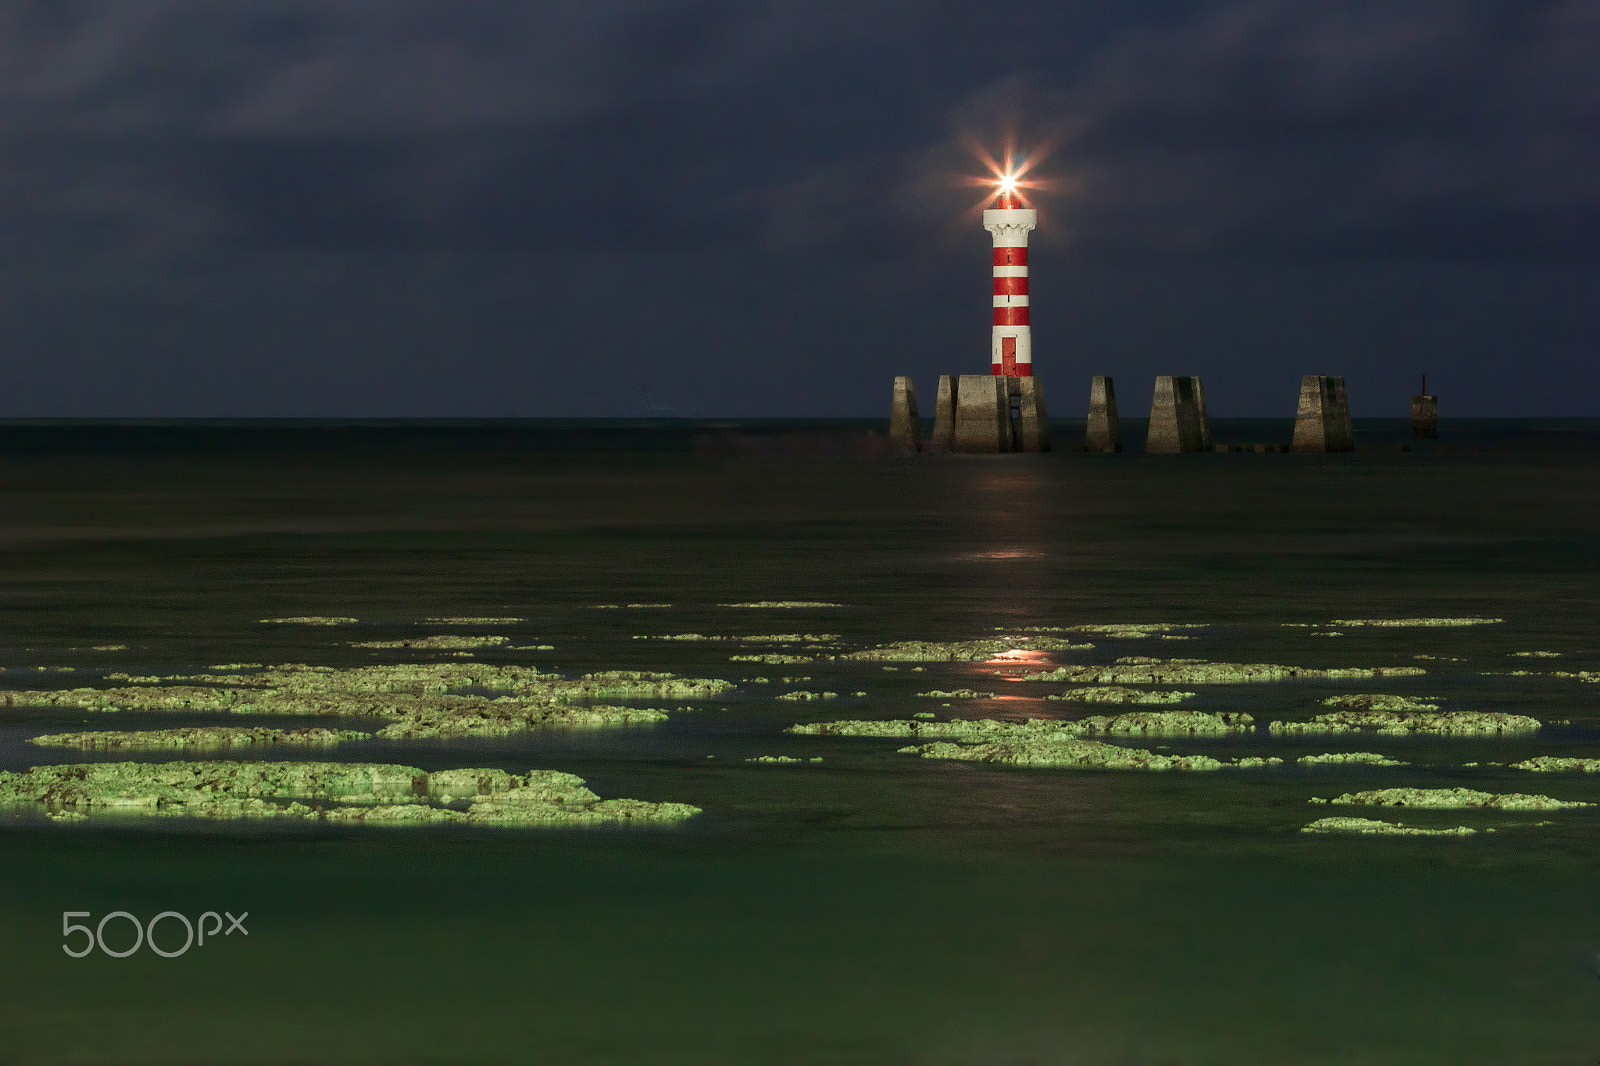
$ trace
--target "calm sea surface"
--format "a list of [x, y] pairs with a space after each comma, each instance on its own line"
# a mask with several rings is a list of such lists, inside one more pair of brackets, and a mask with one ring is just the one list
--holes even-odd
[[[890, 457], [878, 423], [0, 423], [0, 689], [110, 685], [105, 672], [184, 673], [215, 663], [450, 661], [446, 652], [372, 652], [349, 644], [445, 631], [498, 634], [554, 650], [483, 650], [475, 658], [577, 674], [604, 669], [666, 670], [740, 683], [722, 699], [668, 702], [662, 725], [437, 742], [367, 742], [318, 753], [273, 748], [253, 756], [571, 771], [603, 796], [693, 803], [705, 813], [672, 830], [355, 829], [0, 819], [0, 1063], [1005, 1064], [1594, 1064], [1600, 1054], [1600, 807], [1543, 813], [1329, 809], [1308, 798], [1399, 785], [1527, 792], [1600, 803], [1600, 774], [1534, 774], [1497, 765], [1544, 753], [1600, 757], [1600, 685], [1552, 673], [1600, 670], [1600, 420], [1443, 422], [1441, 439], [1402, 453], [1403, 421], [1358, 421], [1355, 455]], [[1049, 653], [1048, 664], [1103, 663], [1129, 654], [1320, 667], [1423, 665], [1418, 678], [1204, 686], [1186, 708], [1305, 718], [1347, 691], [1434, 697], [1448, 709], [1512, 711], [1553, 724], [1518, 740], [1382, 737], [1171, 739], [1171, 753], [1285, 756], [1284, 766], [1199, 774], [1025, 769], [900, 755], [905, 740], [785, 735], [793, 722], [940, 715], [1060, 717], [1118, 710], [1042, 700], [1061, 686], [996, 677], [997, 663], [731, 663], [738, 642], [634, 640], [635, 636], [832, 633], [846, 651], [899, 640], [969, 640], [1028, 627], [1140, 622], [1205, 624], [1186, 640], [1093, 638], [1094, 650]], [[249, 911], [248, 930], [180, 956], [66, 957], [61, 913]], [[112, 758], [26, 744], [43, 732], [217, 723], [222, 716], [77, 712], [0, 708], [0, 769]], [[1330, 812], [1495, 831], [1448, 839], [1307, 835], [1300, 827]], [[1331, 620], [1425, 616], [1503, 618], [1470, 627], [1329, 627]], [[1406, 767], [1301, 766], [1296, 755], [1365, 749], [1408, 760]], [[1287, 420], [1215, 422], [1218, 442], [1287, 441]], [[515, 624], [441, 630], [416, 624], [432, 616], [519, 617]], [[271, 626], [258, 618], [354, 615], [353, 627]], [[839, 607], [740, 610], [719, 603], [828, 600]], [[940, 701], [918, 691], [1002, 690], [996, 699]], [[778, 701], [793, 689], [839, 692], [833, 701]], [[824, 759], [795, 766], [745, 762], [758, 754]], [[1082, 421], [1054, 423], [1058, 446], [1080, 439]]]

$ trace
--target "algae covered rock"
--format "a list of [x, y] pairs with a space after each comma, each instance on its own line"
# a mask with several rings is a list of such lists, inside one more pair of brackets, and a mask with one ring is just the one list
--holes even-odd
[[923, 692], [916, 693], [917, 697], [948, 699], [960, 698], [965, 699], [996, 699], [996, 692], [982, 692], [965, 688], [947, 691], [937, 689]]
[[1591, 758], [1538, 756], [1510, 764], [1511, 768], [1536, 772], [1600, 772], [1600, 759]]
[[[21, 773], [0, 773], [0, 808], [41, 811], [54, 817], [112, 813], [216, 819], [289, 818], [399, 825], [460, 822], [497, 825], [599, 824], [609, 822], [677, 821], [700, 812], [685, 804], [600, 799], [576, 776], [554, 771], [531, 771], [520, 776], [496, 769], [468, 769], [425, 772], [413, 767], [386, 764], [233, 762], [200, 762], [75, 764], [32, 768]], [[471, 800], [466, 811], [436, 805]]]
[[1456, 627], [1503, 623], [1505, 619], [1496, 617], [1414, 617], [1410, 618], [1375, 619], [1334, 619], [1328, 625], [1354, 627], [1360, 626], [1373, 627]]
[[1065, 690], [1060, 693], [1048, 695], [1045, 699], [1059, 701], [1095, 703], [1142, 704], [1167, 704], [1180, 702], [1194, 697], [1197, 693], [1182, 691], [1154, 691], [1134, 689], [1121, 686], [1089, 686]]
[[728, 603], [717, 604], [719, 607], [730, 608], [759, 609], [791, 609], [843, 607], [841, 603], [821, 601], [756, 601], [752, 602]]
[[507, 625], [525, 622], [526, 618], [516, 617], [448, 616], [450, 617], [429, 617], [416, 624], [435, 625]]
[[1280, 759], [1255, 757], [1231, 763], [1202, 755], [1180, 756], [1164, 755], [1145, 750], [1072, 737], [1016, 737], [971, 744], [940, 742], [900, 749], [901, 753], [915, 754], [932, 759], [949, 759], [1021, 766], [1116, 770], [1174, 771], [1215, 771], [1232, 766], [1255, 767], [1279, 764]]
[[[308, 716], [375, 717], [391, 721], [378, 735], [393, 738], [506, 735], [539, 727], [628, 725], [664, 720], [664, 711], [597, 703], [603, 699], [707, 699], [733, 688], [733, 683], [717, 679], [680, 678], [669, 674], [613, 672], [568, 679], [527, 666], [455, 662], [381, 665], [344, 669], [290, 663], [253, 673], [180, 675], [152, 680], [199, 682], [185, 685], [135, 685], [114, 688], [0, 692], [0, 705], [75, 706], [97, 711], [170, 710]], [[455, 695], [450, 690], [474, 689], [505, 690], [505, 696]]]
[[347, 616], [293, 616], [290, 617], [266, 618], [258, 620], [260, 624], [287, 624], [332, 626], [357, 623], [359, 619]]
[[1360, 710], [1397, 711], [1438, 711], [1438, 704], [1415, 700], [1407, 697], [1383, 694], [1364, 693], [1362, 694], [1348, 694], [1330, 697], [1322, 701], [1323, 705]]
[[510, 638], [503, 636], [440, 635], [436, 636], [389, 641], [351, 642], [351, 647], [377, 649], [446, 650], [501, 646], [509, 643]]
[[1403, 766], [1409, 763], [1376, 753], [1366, 752], [1347, 752], [1300, 756], [1295, 762], [1310, 766], [1325, 765], [1358, 764], [1381, 766]]
[[1269, 732], [1282, 735], [1304, 735], [1341, 734], [1364, 730], [1382, 734], [1432, 734], [1454, 736], [1510, 735], [1537, 731], [1542, 723], [1530, 717], [1500, 712], [1447, 712], [1364, 710], [1349, 710], [1318, 715], [1308, 722], [1270, 722]]
[[1391, 806], [1439, 809], [1486, 808], [1505, 810], [1549, 810], [1592, 806], [1596, 804], [1577, 801], [1564, 801], [1541, 795], [1515, 794], [1496, 794], [1464, 788], [1421, 789], [1415, 788], [1391, 788], [1343, 794], [1330, 800], [1313, 799], [1309, 802], [1354, 805]]
[[370, 733], [322, 728], [292, 729], [222, 727], [193, 727], [150, 731], [93, 731], [46, 735], [29, 738], [29, 743], [42, 746], [71, 747], [93, 750], [219, 749], [272, 745], [329, 746], [345, 742], [369, 739]]
[[1079, 720], [1028, 719], [1020, 721], [1004, 721], [991, 719], [936, 721], [920, 720], [840, 721], [794, 725], [785, 731], [794, 734], [887, 737], [941, 737], [974, 740], [1004, 739], [1069, 738], [1085, 735], [1222, 735], [1252, 731], [1254, 720], [1249, 714], [1216, 714], [1205, 712], [1175, 711], [1171, 712], [1133, 712], [1112, 716], [1093, 716]]
[[1350, 817], [1329, 817], [1316, 820], [1299, 830], [1305, 833], [1342, 833], [1384, 835], [1430, 836], [1463, 836], [1476, 834], [1476, 830], [1469, 827], [1460, 826], [1449, 829], [1424, 829], [1376, 820]]
[[1069, 650], [1075, 647], [1069, 641], [1047, 637], [1031, 637], [1020, 640], [985, 639], [943, 642], [921, 641], [904, 641], [844, 654], [837, 657], [844, 660], [911, 662], [944, 662], [985, 661], [999, 658], [1012, 651], [1042, 651]]
[[818, 692], [802, 690], [796, 690], [776, 696], [775, 700], [790, 701], [802, 701], [825, 700], [833, 699], [838, 697], [838, 693], [832, 692]]
[[1154, 659], [1146, 657], [1123, 657], [1108, 665], [1064, 666], [1054, 670], [1024, 675], [1024, 680], [1065, 681], [1088, 685], [1159, 684], [1228, 684], [1317, 679], [1353, 679], [1421, 675], [1427, 671], [1418, 667], [1389, 667], [1316, 669], [1261, 663], [1223, 663], [1194, 659]]

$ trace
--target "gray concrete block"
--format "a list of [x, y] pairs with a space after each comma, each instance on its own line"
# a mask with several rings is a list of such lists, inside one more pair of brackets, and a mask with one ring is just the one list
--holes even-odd
[[1045, 452], [1051, 450], [1048, 420], [1042, 393], [1042, 388], [1037, 378], [1029, 376], [1011, 379], [1019, 383], [1020, 410], [1017, 425], [1018, 450], [1025, 452]]
[[894, 382], [889, 434], [891, 446], [901, 452], [915, 452], [921, 449], [921, 423], [918, 411], [914, 386], [911, 378], [907, 376], [896, 376]]
[[1437, 439], [1437, 396], [1424, 394], [1411, 397], [1411, 439]]
[[1093, 376], [1086, 435], [1086, 449], [1091, 453], [1120, 452], [1122, 448], [1120, 425], [1112, 378], [1108, 376]]
[[1302, 380], [1291, 450], [1297, 453], [1351, 452], [1355, 449], [1345, 386], [1342, 376], [1306, 375]]
[[951, 375], [940, 375], [938, 387], [934, 423], [929, 446], [936, 451], [952, 451], [954, 447], [958, 379]]
[[1153, 454], [1168, 454], [1189, 453], [1201, 450], [1203, 436], [1195, 385], [1196, 378], [1185, 376], [1158, 376], [1155, 383], [1145, 452]]
[[1215, 443], [1208, 417], [1201, 378], [1197, 376], [1192, 376], [1191, 381], [1194, 393], [1198, 420], [1200, 428], [1199, 451], [1212, 451]]
[[965, 453], [999, 453], [1012, 451], [1008, 381], [1004, 376], [987, 374], [983, 375], [961, 375], [957, 384], [954, 450]]

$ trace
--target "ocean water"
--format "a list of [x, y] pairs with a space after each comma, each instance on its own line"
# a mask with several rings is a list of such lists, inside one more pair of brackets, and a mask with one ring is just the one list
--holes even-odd
[[[0, 426], [0, 690], [111, 684], [105, 673], [186, 673], [213, 663], [449, 661], [446, 653], [364, 651], [349, 643], [439, 632], [496, 633], [551, 651], [481, 649], [475, 659], [559, 670], [660, 669], [739, 683], [712, 701], [666, 701], [661, 725], [431, 742], [365, 742], [319, 752], [271, 748], [248, 756], [572, 771], [603, 796], [693, 803], [704, 813], [672, 829], [397, 828], [0, 817], [0, 1064], [63, 1063], [1088, 1064], [1569, 1064], [1600, 1060], [1600, 807], [1541, 813], [1313, 807], [1307, 800], [1367, 788], [1460, 786], [1600, 803], [1600, 774], [1536, 774], [1497, 765], [1544, 753], [1600, 757], [1600, 685], [1553, 673], [1600, 670], [1600, 420], [1443, 421], [1440, 440], [1405, 450], [1405, 422], [1358, 419], [1356, 455], [891, 456], [879, 422], [8, 423]], [[784, 734], [796, 722], [912, 716], [1069, 717], [1134, 709], [1044, 701], [1059, 685], [1015, 680], [1012, 664], [819, 661], [781, 666], [730, 661], [740, 642], [634, 640], [671, 634], [831, 633], [843, 651], [903, 640], [966, 640], [1041, 626], [1143, 622], [1201, 624], [1183, 640], [1088, 637], [1096, 647], [1035, 657], [1045, 666], [1144, 656], [1321, 667], [1422, 665], [1421, 677], [1204, 686], [1183, 708], [1307, 718], [1332, 694], [1375, 691], [1537, 717], [1545, 728], [1518, 738], [1245, 737], [1127, 741], [1177, 754], [1280, 755], [1283, 766], [1206, 773], [1033, 769], [902, 755], [906, 740]], [[63, 954], [62, 912], [248, 911], [247, 930], [174, 958]], [[226, 716], [0, 707], [0, 768], [127, 758], [29, 745], [41, 733], [219, 723]], [[1308, 835], [1300, 827], [1330, 812], [1481, 831], [1462, 838]], [[1215, 421], [1218, 442], [1287, 441], [1287, 420]], [[1330, 627], [1335, 618], [1498, 617], [1460, 627]], [[1361, 750], [1391, 754], [1409, 766], [1301, 766], [1296, 755]], [[519, 617], [517, 624], [439, 630], [416, 624], [435, 616]], [[262, 625], [258, 618], [354, 615], [351, 627]], [[839, 607], [739, 609], [721, 603], [825, 600]], [[996, 699], [940, 700], [919, 691], [995, 690]], [[755, 755], [822, 756], [822, 763], [754, 764]], [[840, 693], [828, 701], [777, 701], [794, 689]], [[1053, 434], [1070, 446], [1083, 422], [1059, 420]]]

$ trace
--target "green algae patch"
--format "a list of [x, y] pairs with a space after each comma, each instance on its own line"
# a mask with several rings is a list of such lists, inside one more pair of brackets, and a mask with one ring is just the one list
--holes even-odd
[[999, 658], [1012, 651], [1046, 651], [1069, 650], [1076, 648], [1069, 641], [1048, 637], [1030, 637], [1020, 640], [984, 639], [948, 642], [904, 641], [844, 654], [837, 657], [844, 660], [910, 662], [949, 662], [984, 661]]
[[1067, 736], [999, 739], [973, 745], [941, 742], [899, 749], [900, 753], [917, 754], [924, 758], [996, 763], [1020, 766], [1115, 770], [1176, 771], [1212, 771], [1228, 768], [1253, 768], [1280, 764], [1282, 759], [1254, 757], [1228, 762], [1203, 755], [1185, 756], [1162, 755], [1151, 751]]
[[1159, 659], [1139, 656], [1121, 657], [1110, 665], [1064, 666], [1050, 671], [1027, 674], [1022, 679], [1032, 681], [1066, 681], [1086, 685], [1161, 684], [1225, 684], [1324, 679], [1359, 679], [1424, 675], [1426, 671], [1419, 667], [1364, 667], [1318, 669], [1259, 663], [1249, 664], [1212, 662], [1196, 659]]
[[88, 650], [97, 651], [115, 651], [128, 650], [129, 646], [125, 644], [107, 644], [93, 646]]
[[997, 697], [995, 692], [983, 692], [964, 688], [947, 691], [937, 689], [923, 692], [916, 693], [918, 697], [930, 698], [953, 699], [957, 698], [966, 699], [992, 699]]
[[[513, 826], [678, 821], [701, 812], [686, 804], [601, 799], [572, 774], [535, 770], [519, 776], [496, 769], [466, 769], [425, 772], [413, 767], [384, 764], [240, 762], [199, 762], [74, 764], [33, 768], [20, 773], [0, 773], [0, 808], [38, 811], [61, 819], [108, 813], [216, 819], [289, 819], [386, 824], [435, 824], [443, 822]], [[464, 811], [443, 805], [463, 802], [470, 804]]]
[[1374, 835], [1433, 836], [1466, 836], [1474, 834], [1478, 831], [1470, 827], [1460, 826], [1449, 829], [1425, 829], [1377, 820], [1351, 817], [1327, 817], [1315, 821], [1301, 828], [1300, 833], [1340, 833]]
[[510, 638], [503, 636], [479, 636], [440, 635], [406, 640], [351, 642], [350, 647], [373, 649], [447, 650], [502, 646], [510, 643]]
[[427, 618], [415, 624], [424, 625], [505, 625], [521, 623], [528, 619], [517, 617], [475, 617], [453, 616], [451, 617], [433, 617]]
[[1411, 618], [1377, 619], [1334, 619], [1327, 625], [1355, 627], [1456, 627], [1504, 623], [1504, 619], [1496, 617], [1417, 617]]
[[[1068, 632], [1094, 634], [1117, 639], [1142, 639], [1159, 636], [1172, 635], [1173, 630], [1191, 630], [1207, 628], [1206, 624], [1180, 623], [1126, 623], [1122, 624], [1091, 624], [1067, 626], [1033, 626], [1019, 627], [1021, 632]], [[1008, 627], [995, 627], [1003, 631]]]
[[[248, 674], [196, 675], [150, 679], [204, 682], [196, 685], [138, 685], [115, 688], [0, 692], [0, 705], [73, 706], [95, 711], [152, 710], [315, 716], [371, 717], [391, 720], [377, 735], [392, 739], [506, 735], [545, 726], [592, 727], [631, 725], [665, 720], [664, 711], [603, 704], [601, 700], [707, 699], [735, 687], [729, 681], [656, 675], [629, 677], [622, 672], [569, 679], [531, 667], [453, 662], [449, 663], [380, 665], [347, 669], [290, 664]], [[492, 696], [452, 694], [470, 688], [506, 691], [506, 695]]]
[[1327, 765], [1358, 764], [1380, 766], [1401, 766], [1410, 764], [1378, 753], [1364, 752], [1346, 752], [1301, 756], [1295, 762], [1310, 766]]
[[1382, 694], [1367, 694], [1348, 694], [1330, 697], [1321, 701], [1324, 705], [1350, 709], [1403, 712], [1438, 711], [1438, 704], [1420, 701], [1401, 696]]
[[1513, 657], [1536, 658], [1549, 658], [1562, 657], [1563, 653], [1555, 651], [1541, 650], [1534, 650], [1530, 651], [1523, 651], [1508, 653]]
[[697, 633], [665, 635], [633, 635], [632, 640], [653, 640], [699, 642], [713, 642], [728, 641], [746, 643], [800, 643], [833, 642], [839, 639], [839, 634], [819, 634], [797, 633], [744, 635], [709, 635]]
[[958, 738], [965, 740], [1068, 738], [1097, 734], [1110, 735], [1218, 736], [1248, 732], [1254, 728], [1254, 718], [1247, 713], [1171, 712], [1133, 712], [1112, 716], [1093, 716], [1079, 720], [1028, 719], [1016, 722], [990, 719], [935, 721], [916, 719], [869, 721], [840, 721], [793, 725], [785, 731], [792, 734], [883, 737], [925, 737]]
[[745, 761], [760, 764], [807, 764], [824, 762], [822, 757], [813, 757], [806, 759], [787, 756], [778, 756], [762, 755], [746, 759]]
[[1135, 689], [1119, 686], [1091, 686], [1071, 689], [1046, 696], [1048, 700], [1088, 703], [1142, 704], [1171, 704], [1195, 697], [1197, 693], [1182, 691], [1152, 691]]
[[294, 616], [288, 617], [258, 619], [258, 623], [266, 624], [333, 626], [357, 623], [359, 619], [347, 616]]
[[1600, 759], [1564, 757], [1540, 756], [1510, 764], [1513, 769], [1536, 772], [1600, 772]]
[[738, 603], [723, 603], [716, 606], [727, 608], [758, 609], [790, 609], [842, 607], [846, 605], [840, 603], [821, 601], [755, 601]]
[[1511, 735], [1537, 731], [1542, 725], [1536, 718], [1502, 712], [1451, 712], [1360, 710], [1346, 710], [1319, 715], [1306, 722], [1273, 721], [1268, 725], [1269, 732], [1279, 735], [1334, 735], [1360, 731], [1397, 735], [1422, 734], [1457, 736]]
[[271, 745], [330, 746], [345, 742], [370, 739], [371, 734], [359, 731], [318, 728], [293, 729], [216, 727], [195, 727], [148, 731], [94, 731], [44, 735], [28, 739], [34, 745], [100, 750], [225, 749]]
[[797, 690], [773, 697], [778, 700], [789, 701], [800, 701], [827, 700], [837, 698], [839, 693], [831, 692], [818, 692], [802, 690]]
[[763, 654], [738, 654], [729, 656], [729, 661], [736, 662], [753, 662], [771, 665], [781, 665], [810, 663], [815, 661], [815, 657], [810, 656], [775, 653]]
[[1330, 800], [1314, 798], [1307, 802], [1324, 804], [1449, 809], [1480, 808], [1506, 810], [1550, 810], [1596, 806], [1591, 802], [1565, 801], [1546, 796], [1513, 793], [1497, 794], [1464, 788], [1424, 789], [1412, 788], [1390, 788], [1343, 794]]

